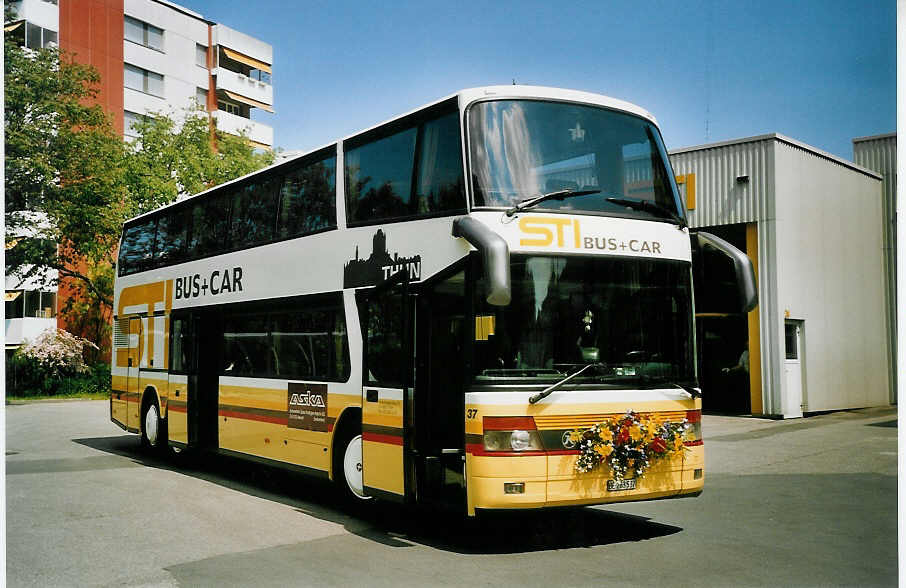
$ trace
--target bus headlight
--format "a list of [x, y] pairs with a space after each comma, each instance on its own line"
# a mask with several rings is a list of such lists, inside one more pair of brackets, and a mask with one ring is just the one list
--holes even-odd
[[541, 440], [532, 417], [484, 417], [483, 422], [483, 443], [485, 451], [492, 452], [527, 452], [544, 450]]

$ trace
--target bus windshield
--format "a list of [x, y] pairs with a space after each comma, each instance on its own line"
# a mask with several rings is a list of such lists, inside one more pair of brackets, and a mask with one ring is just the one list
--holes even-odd
[[[636, 116], [593, 106], [535, 100], [497, 100], [477, 103], [470, 108], [468, 116], [471, 172], [475, 207], [510, 207], [528, 199], [560, 191], [589, 192], [566, 198], [546, 200], [534, 209], [595, 212], [613, 215], [652, 218], [655, 207], [633, 206], [626, 201], [648, 201], [677, 216], [682, 215], [668, 169], [666, 153], [658, 130], [651, 122]], [[612, 202], [609, 198], [625, 202]]]
[[475, 295], [475, 339], [473, 347], [474, 384], [511, 383], [554, 383], [588, 364], [597, 364], [573, 381], [577, 382], [636, 386], [659, 383], [690, 384], [694, 382], [693, 345], [691, 318], [690, 266], [686, 262], [629, 258], [535, 256], [513, 256], [511, 270], [513, 299], [507, 307], [492, 306], [483, 299], [481, 279]]

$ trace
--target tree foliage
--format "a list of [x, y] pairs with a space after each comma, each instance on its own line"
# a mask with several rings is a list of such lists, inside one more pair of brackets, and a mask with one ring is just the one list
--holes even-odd
[[272, 153], [256, 153], [245, 138], [212, 131], [209, 114], [195, 109], [175, 114], [157, 113], [132, 126], [138, 138], [126, 143], [116, 131], [111, 116], [95, 103], [100, 77], [94, 68], [76, 62], [73, 56], [53, 48], [30, 50], [5, 42], [5, 138], [7, 275], [37, 277], [43, 268], [57, 269], [61, 279], [68, 278], [87, 296], [88, 305], [72, 306], [72, 312], [90, 312], [92, 304], [109, 308], [112, 304], [112, 271], [123, 221], [168, 203], [182, 195], [195, 193], [272, 163]]
[[155, 113], [133, 124], [132, 129], [138, 138], [129, 145], [125, 169], [133, 207], [133, 214], [139, 214], [173, 201], [181, 194], [193, 194], [251, 172], [271, 163], [274, 156], [270, 153], [257, 153], [250, 147], [246, 137], [229, 135], [215, 130], [213, 138], [211, 124], [206, 112], [196, 109], [188, 109], [181, 112], [178, 120], [165, 113]]
[[99, 106], [90, 104], [97, 94], [98, 73], [94, 69], [75, 62], [55, 49], [27, 50], [7, 41], [5, 45], [5, 188], [7, 247], [15, 240], [15, 247], [7, 250], [7, 269], [23, 277], [39, 272], [42, 266], [58, 269], [61, 276], [79, 277], [78, 263], [82, 258], [93, 264], [110, 258], [127, 199], [123, 168], [124, 148], [107, 115]]

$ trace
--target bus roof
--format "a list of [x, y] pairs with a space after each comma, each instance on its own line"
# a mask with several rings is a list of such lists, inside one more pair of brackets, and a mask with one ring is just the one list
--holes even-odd
[[575, 90], [539, 86], [517, 85], [499, 85], [464, 89], [401, 114], [323, 145], [292, 158], [287, 159], [200, 192], [175, 201], [127, 220], [124, 225], [151, 214], [193, 199], [271, 169], [289, 165], [300, 159], [327, 148], [331, 147], [341, 141], [345, 141], [454, 98], [457, 98], [461, 109], [478, 100], [499, 99], [544, 99], [558, 101], [586, 103], [626, 112], [642, 117], [657, 125], [655, 117], [648, 111], [634, 104], [599, 94]]

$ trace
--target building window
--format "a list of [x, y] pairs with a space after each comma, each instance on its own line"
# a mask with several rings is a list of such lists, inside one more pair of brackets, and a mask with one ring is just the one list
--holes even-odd
[[196, 65], [207, 68], [207, 54], [208, 48], [205, 46], [200, 44], [196, 44]]
[[266, 84], [271, 84], [271, 74], [263, 70], [255, 69], [251, 69], [248, 77], [254, 80], [259, 81]]
[[6, 290], [5, 295], [5, 319], [28, 318], [54, 318], [56, 314], [56, 291]]
[[153, 72], [128, 64], [124, 64], [124, 83], [125, 87], [161, 97], [163, 96], [163, 75]]
[[218, 103], [218, 109], [238, 116], [242, 116], [241, 108], [239, 105], [221, 100]]
[[208, 90], [203, 88], [196, 88], [196, 94], [195, 98], [199, 105], [201, 107], [206, 109], [208, 93]]
[[25, 22], [25, 46], [35, 50], [46, 47], [57, 47], [58, 35], [56, 31], [49, 30], [29, 22]]
[[19, 290], [5, 290], [5, 319], [12, 319], [23, 318], [24, 314], [24, 302], [23, 291]]
[[146, 115], [124, 110], [124, 136], [137, 137], [138, 133], [134, 126], [138, 123], [148, 120], [150, 117]]
[[157, 27], [131, 17], [125, 15], [124, 22], [124, 38], [129, 41], [133, 42], [158, 51], [163, 51], [163, 30]]

